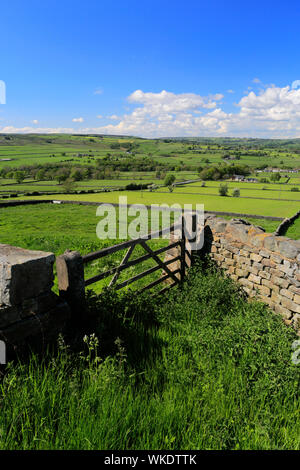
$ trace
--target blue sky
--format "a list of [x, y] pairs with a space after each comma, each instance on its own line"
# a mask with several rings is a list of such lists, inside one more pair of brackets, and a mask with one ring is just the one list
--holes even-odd
[[6, 104], [0, 104], [0, 132], [82, 132], [139, 135], [146, 137], [204, 135], [219, 136], [300, 137], [300, 87], [294, 82], [300, 78], [299, 41], [300, 8], [299, 1], [219, 1], [166, 1], [106, 0], [16, 1], [1, 3], [0, 18], [1, 58], [0, 79], [6, 83]]

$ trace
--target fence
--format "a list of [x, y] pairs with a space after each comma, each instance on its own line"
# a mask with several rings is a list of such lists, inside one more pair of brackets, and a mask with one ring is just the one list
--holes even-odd
[[[170, 282], [155, 295], [160, 295], [182, 282], [185, 276], [186, 270], [191, 264], [191, 258], [190, 251], [188, 247], [185, 232], [185, 220], [182, 216], [180, 222], [156, 232], [152, 232], [140, 238], [126, 241], [83, 256], [76, 252], [67, 252], [57, 258], [56, 263], [57, 267], [58, 285], [60, 293], [68, 302], [71, 306], [73, 311], [80, 313], [84, 310], [83, 306], [85, 294], [85, 288], [112, 275], [108, 288], [121, 289], [159, 270], [163, 271], [161, 276], [157, 279], [149, 283], [136, 292], [137, 295], [145, 291], [153, 288], [162, 283]], [[84, 273], [84, 266], [91, 262], [102, 259], [122, 250], [127, 250], [119, 265], [86, 279]], [[125, 270], [131, 267], [139, 265], [150, 259], [154, 260], [156, 265], [121, 282], [118, 282], [120, 274]], [[171, 234], [171, 243], [164, 247], [154, 250], [147, 243], [152, 239], [158, 238], [167, 233]], [[132, 260], [133, 252], [137, 246], [141, 246], [146, 253]], [[162, 253], [166, 253], [164, 261], [159, 257]]]

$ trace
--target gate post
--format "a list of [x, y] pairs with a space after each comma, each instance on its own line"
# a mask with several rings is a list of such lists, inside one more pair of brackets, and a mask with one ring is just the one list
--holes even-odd
[[79, 252], [67, 250], [65, 253], [56, 258], [56, 263], [58, 283], [59, 292], [60, 296], [66, 300], [70, 307], [73, 318], [80, 320], [84, 317], [86, 308], [85, 296], [84, 270], [82, 257]]

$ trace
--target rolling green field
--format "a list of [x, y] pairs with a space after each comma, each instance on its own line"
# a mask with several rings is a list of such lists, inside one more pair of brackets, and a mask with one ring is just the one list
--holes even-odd
[[[55, 195], [55, 199], [80, 201], [119, 203], [119, 198], [126, 196], [128, 204], [143, 204], [147, 205], [164, 203], [169, 205], [178, 204], [191, 204], [195, 210], [196, 204], [204, 204], [204, 209], [209, 212], [220, 211], [257, 215], [272, 216], [285, 218], [294, 215], [299, 209], [299, 203], [297, 200], [292, 202], [270, 200], [250, 199], [216, 196], [218, 195], [211, 195], [183, 194], [175, 192], [171, 193], [168, 192], [160, 193], [145, 191], [114, 191], [114, 192], [91, 194], [59, 194]], [[35, 196], [33, 197], [23, 197], [20, 199], [49, 199], [49, 196]]]
[[[199, 166], [207, 160], [209, 164], [215, 165], [224, 162], [224, 155], [239, 156], [238, 164], [240, 163], [255, 167], [265, 163], [270, 166], [284, 166], [299, 167], [300, 155], [294, 151], [299, 149], [299, 142], [296, 138], [287, 145], [285, 141], [276, 140], [272, 141], [249, 139], [145, 139], [130, 137], [107, 136], [91, 135], [87, 136], [54, 134], [48, 135], [14, 135], [8, 136], [0, 135], [0, 169], [4, 166], [19, 167], [23, 165], [33, 165], [37, 163], [59, 163], [94, 164], [99, 159], [103, 159], [108, 152], [112, 155], [117, 155], [121, 152], [128, 151], [126, 144], [132, 144], [131, 151], [138, 157], [143, 158], [150, 155], [156, 162], [171, 164], [176, 166], [191, 165]], [[120, 144], [116, 149], [111, 147]], [[4, 162], [3, 159], [11, 159]]]
[[[300, 175], [288, 172], [288, 168], [300, 168], [300, 141], [296, 139], [288, 141], [281, 140], [192, 138], [188, 139], [143, 139], [131, 137], [88, 135], [58, 135], [0, 135], [0, 170], [3, 176], [0, 180], [0, 197], [12, 198], [15, 193], [20, 198], [33, 197], [30, 193], [38, 192], [53, 193], [57, 197], [62, 199], [118, 203], [120, 196], [127, 196], [129, 204], [136, 203], [155, 204], [159, 203], [174, 204], [204, 204], [206, 211], [221, 211], [270, 216], [289, 217], [299, 210], [300, 194]], [[175, 186], [172, 193], [164, 185], [164, 179], [167, 174], [174, 174], [177, 182], [199, 178], [199, 164], [202, 169], [224, 169], [248, 167], [257, 179], [266, 178], [267, 182], [252, 183], [226, 180], [229, 189], [228, 197], [221, 197], [219, 193], [220, 181], [201, 181]], [[262, 172], [258, 173], [257, 169], [264, 166], [286, 168], [279, 182], [271, 181], [272, 173]], [[154, 184], [158, 187], [153, 191], [115, 191], [133, 183], [138, 184]], [[60, 172], [65, 172], [69, 179], [77, 172], [78, 180], [73, 180], [71, 189], [66, 187], [59, 179]], [[16, 181], [18, 168], [25, 174], [19, 185]], [[235, 188], [240, 190], [240, 197], [231, 197]], [[91, 194], [82, 194], [83, 190]]]

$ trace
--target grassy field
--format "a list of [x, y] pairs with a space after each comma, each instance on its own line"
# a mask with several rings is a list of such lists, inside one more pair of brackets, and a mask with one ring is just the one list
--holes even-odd
[[[0, 169], [4, 166], [10, 166], [19, 167], [23, 165], [33, 165], [37, 163], [58, 163], [95, 164], [98, 159], [104, 158], [107, 154], [116, 155], [128, 150], [127, 144], [132, 144], [132, 150], [137, 157], [143, 158], [150, 155], [158, 162], [171, 164], [176, 166], [191, 165], [199, 166], [205, 164], [207, 160], [209, 164], [215, 165], [224, 162], [223, 155], [239, 153], [239, 163], [255, 167], [265, 163], [270, 166], [282, 167], [284, 165], [294, 167], [300, 167], [300, 155], [294, 151], [300, 147], [297, 140], [291, 141], [288, 146], [285, 141], [273, 141], [238, 139], [179, 139], [175, 140], [167, 139], [143, 139], [131, 137], [124, 138], [108, 136], [83, 136], [54, 134], [52, 135], [26, 135], [0, 136]], [[120, 145], [115, 148], [116, 144]]]
[[249, 303], [244, 300], [235, 284], [212, 270], [202, 273], [198, 266], [197, 272], [188, 277], [182, 289], [173, 289], [163, 302], [147, 296], [137, 298], [134, 293], [94, 296], [89, 299], [90, 310], [102, 315], [92, 331], [73, 349], [60, 339], [58, 353], [50, 353], [42, 358], [33, 356], [26, 363], [10, 364], [0, 386], [0, 449], [93, 449], [118, 450], [139, 449], [176, 450], [211, 449], [300, 450], [299, 427], [299, 367], [291, 362], [291, 345], [297, 335], [263, 304], [253, 301]]
[[[0, 196], [8, 198], [15, 194], [22, 198], [28, 196], [33, 192], [49, 192], [55, 194], [57, 198], [117, 203], [119, 196], [128, 196], [128, 203], [156, 203], [204, 204], [207, 211], [221, 211], [285, 217], [293, 215], [299, 209], [300, 191], [291, 191], [295, 188], [300, 189], [300, 175], [288, 172], [288, 167], [300, 169], [300, 141], [296, 139], [288, 141], [280, 140], [192, 138], [188, 139], [142, 139], [131, 137], [86, 135], [16, 135], [10, 136], [0, 135], [0, 169], [3, 177], [0, 181]], [[269, 182], [263, 183], [254, 183], [227, 181], [229, 189], [228, 197], [220, 197], [219, 192], [220, 181], [212, 181], [198, 182], [175, 187], [172, 194], [162, 185], [166, 174], [171, 173], [176, 176], [176, 182], [197, 178], [199, 167], [209, 167], [230, 169], [235, 164], [238, 171], [240, 165], [248, 165], [256, 178], [267, 178]], [[75, 194], [66, 194], [67, 190], [59, 183], [59, 171], [66, 171], [69, 176], [79, 171], [81, 180], [76, 182], [71, 191]], [[140, 191], [106, 192], [112, 190], [121, 189], [131, 183], [155, 184], [160, 187], [154, 192]], [[264, 166], [286, 168], [279, 183], [270, 182], [272, 174], [267, 172], [257, 173], [257, 169]], [[18, 168], [30, 177], [18, 184], [16, 182]], [[240, 189], [240, 197], [231, 197], [235, 188]], [[103, 193], [88, 194], [78, 194], [83, 191], [103, 191]], [[45, 181], [38, 180], [42, 170]], [[29, 169], [29, 165], [39, 165], [34, 169]]]
[[299, 240], [300, 238], [300, 218], [299, 218], [294, 221], [294, 222], [288, 229], [284, 236], [286, 236], [293, 239]]
[[[129, 204], [143, 204], [147, 205], [164, 203], [169, 205], [176, 204], [191, 204], [194, 209], [197, 204], [204, 204], [204, 209], [208, 211], [222, 211], [247, 214], [281, 217], [289, 217], [295, 214], [299, 209], [299, 201], [288, 202], [280, 200], [271, 200], [252, 199], [229, 197], [224, 197], [217, 195], [184, 194], [174, 191], [173, 193], [165, 192], [161, 193], [145, 191], [116, 191], [112, 192], [106, 192], [94, 194], [59, 194], [55, 195], [56, 199], [80, 201], [119, 203], [119, 198], [126, 196]], [[36, 196], [34, 197], [23, 197], [20, 199], [49, 199], [49, 196]]]

